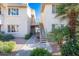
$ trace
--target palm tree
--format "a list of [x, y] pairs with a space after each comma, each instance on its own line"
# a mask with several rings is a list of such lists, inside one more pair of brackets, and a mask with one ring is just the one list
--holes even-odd
[[76, 21], [78, 17], [79, 13], [79, 4], [75, 3], [77, 4], [73, 3], [64, 3], [60, 4], [55, 5], [57, 6], [56, 9], [57, 13], [57, 17], [60, 16], [61, 16], [62, 19], [66, 18], [70, 19], [69, 20], [68, 26], [70, 30], [70, 39], [74, 39], [72, 40], [76, 39], [75, 33], [76, 29]]

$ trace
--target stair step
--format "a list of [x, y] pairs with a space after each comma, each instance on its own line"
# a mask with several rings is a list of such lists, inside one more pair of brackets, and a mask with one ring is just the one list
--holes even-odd
[[75, 38], [78, 39], [79, 39], [79, 35], [78, 37]]
[[79, 25], [79, 23], [76, 23], [76, 25]]
[[47, 40], [45, 39], [39, 39], [42, 40]]
[[39, 39], [47, 39], [43, 37], [41, 38]]
[[79, 34], [76, 34], [76, 37], [79, 37]]
[[76, 35], [79, 35], [79, 33], [76, 33]]
[[76, 30], [76, 34], [78, 32], [79, 34], [79, 30]]
[[46, 43], [46, 41], [39, 41], [42, 43]]
[[40, 42], [43, 43], [47, 43], [45, 42]]
[[45, 40], [40, 40], [43, 41], [47, 41]]

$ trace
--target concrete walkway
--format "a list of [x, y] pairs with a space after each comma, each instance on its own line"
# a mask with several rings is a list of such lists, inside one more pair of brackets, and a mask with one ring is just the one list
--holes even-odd
[[15, 47], [14, 51], [18, 51], [19, 50], [26, 44], [26, 40], [23, 38], [14, 38], [16, 39], [12, 40], [16, 42], [16, 49]]
[[24, 46], [20, 49], [16, 55], [17, 56], [30, 56], [30, 54], [31, 50], [32, 50], [36, 48], [44, 48], [50, 51], [51, 53], [52, 51], [52, 50], [48, 42], [44, 43], [38, 43], [40, 42], [36, 41], [36, 37], [34, 36], [33, 36], [26, 42], [25, 46]]

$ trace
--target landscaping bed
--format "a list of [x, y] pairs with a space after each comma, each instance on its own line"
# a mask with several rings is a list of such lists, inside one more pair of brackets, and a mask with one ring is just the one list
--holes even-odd
[[9, 41], [14, 39], [15, 37], [11, 34], [0, 33], [0, 41]]
[[26, 34], [25, 36], [25, 40], [29, 40], [27, 39], [31, 38], [32, 34]]
[[0, 41], [0, 52], [4, 53], [8, 53], [12, 52], [16, 45], [17, 44], [13, 41], [4, 42]]
[[0, 56], [15, 56], [17, 52], [12, 52], [10, 53], [0, 53]]

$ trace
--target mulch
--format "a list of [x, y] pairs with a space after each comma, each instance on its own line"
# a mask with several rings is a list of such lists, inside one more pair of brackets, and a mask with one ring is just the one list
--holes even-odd
[[11, 53], [0, 53], [0, 56], [15, 56], [17, 52], [13, 52]]

